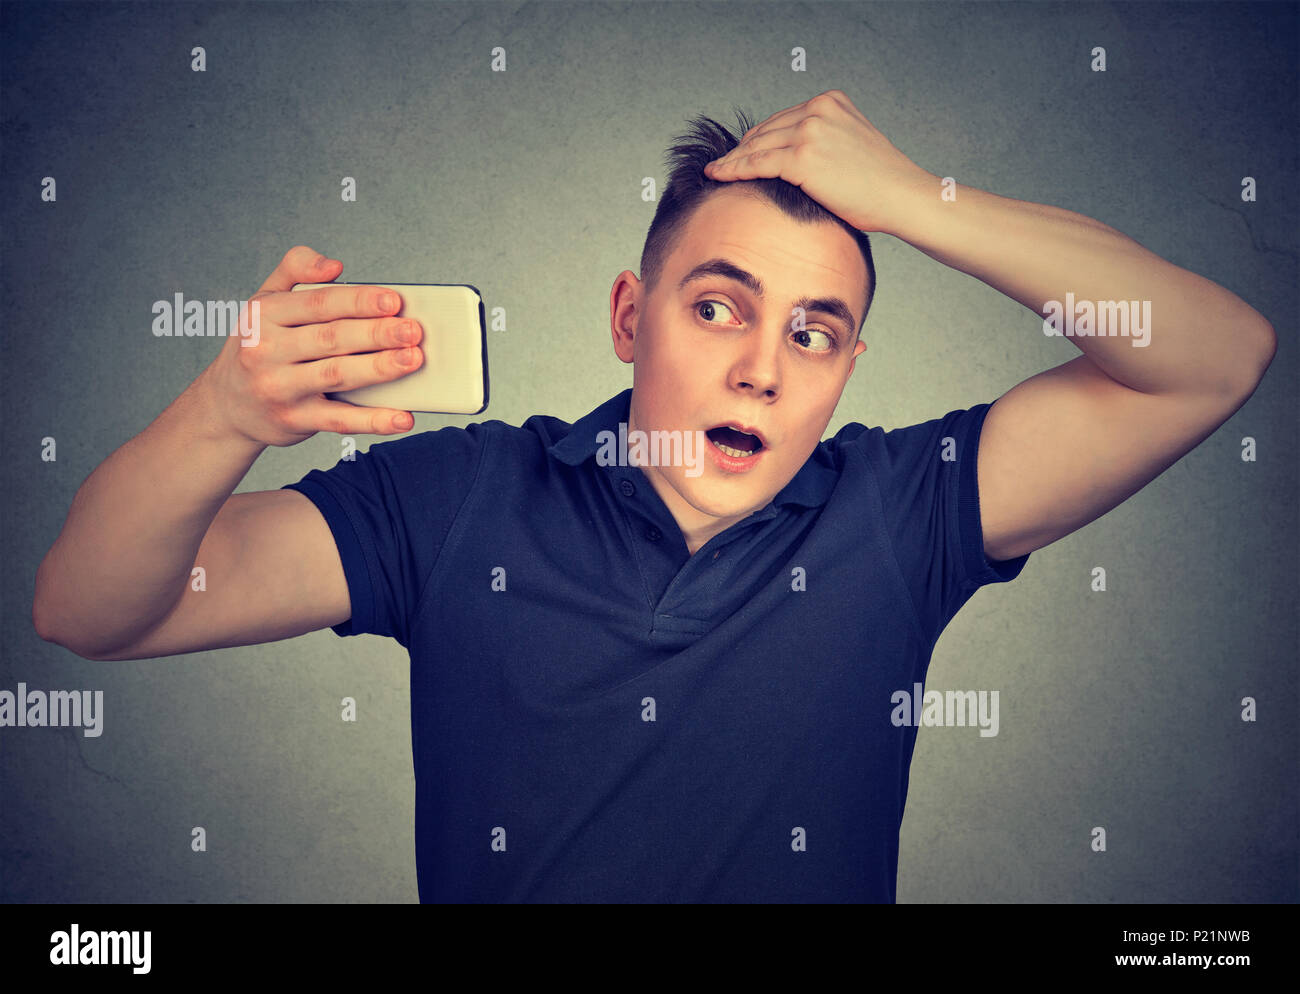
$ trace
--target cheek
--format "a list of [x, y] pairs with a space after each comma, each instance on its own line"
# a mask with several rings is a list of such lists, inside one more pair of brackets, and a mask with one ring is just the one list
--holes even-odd
[[656, 340], [657, 361], [662, 365], [677, 370], [688, 370], [698, 366], [702, 357], [700, 348], [688, 328], [663, 336]]
[[718, 376], [718, 360], [688, 340], [689, 336], [680, 336], [667, 340], [658, 340], [652, 353], [653, 375], [658, 385], [678, 403], [692, 404], [702, 399], [701, 395], [710, 392]]
[[827, 424], [834, 409], [834, 404], [819, 403], [805, 409], [807, 414], [787, 437], [786, 447], [789, 458], [801, 465], [816, 448], [825, 432], [818, 427]]

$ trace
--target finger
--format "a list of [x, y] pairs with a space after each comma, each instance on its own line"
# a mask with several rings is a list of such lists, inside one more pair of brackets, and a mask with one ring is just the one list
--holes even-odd
[[759, 123], [741, 136], [738, 145], [742, 145], [746, 142], [766, 133], [773, 129], [786, 127], [807, 116], [805, 109], [805, 104], [800, 104], [778, 113]]
[[[742, 136], [742, 143], [746, 138], [751, 139], [778, 129], [786, 128], [811, 115], [823, 113], [832, 108], [857, 111], [845, 95], [840, 90], [830, 90], [817, 95], [804, 102], [773, 115], [753, 128]], [[856, 116], [862, 117], [859, 111]]]
[[789, 176], [784, 175], [783, 170], [792, 163], [792, 150], [788, 147], [759, 150], [751, 154], [744, 154], [715, 163], [710, 163], [706, 168], [706, 174], [712, 179], [720, 182], [762, 178], [784, 178], [792, 182]]
[[322, 397], [299, 404], [286, 419], [288, 430], [298, 432], [329, 431], [341, 434], [366, 434], [387, 435], [401, 433], [413, 427], [413, 417], [410, 412], [384, 408], [370, 408]]
[[807, 107], [810, 101], [805, 101], [775, 113], [752, 127], [740, 137], [740, 142], [775, 128], [785, 127], [807, 116]]
[[286, 362], [301, 362], [332, 356], [371, 352], [416, 345], [422, 340], [422, 325], [412, 318], [380, 317], [359, 319], [343, 319], [295, 328], [282, 350]]
[[332, 260], [307, 246], [300, 245], [292, 248], [287, 252], [275, 269], [259, 289], [259, 293], [271, 293], [291, 290], [297, 283], [331, 282], [341, 273], [342, 263], [337, 260]]
[[264, 298], [261, 309], [263, 317], [282, 327], [294, 327], [331, 322], [344, 318], [386, 317], [395, 315], [402, 307], [401, 295], [393, 289], [368, 285], [341, 285], [321, 287], [297, 292], [275, 294]]
[[[774, 114], [747, 132], [742, 138], [742, 142], [777, 129], [789, 127], [813, 113], [812, 102], [824, 95], [820, 94], [813, 98]], [[820, 101], [817, 106], [823, 106]]]
[[417, 346], [400, 349], [392, 349], [357, 355], [336, 355], [308, 362], [287, 365], [278, 372], [277, 379], [281, 378], [286, 388], [281, 394], [293, 398], [304, 398], [314, 394], [344, 391], [396, 379], [419, 368], [423, 360], [422, 352]]
[[722, 164], [729, 163], [760, 150], [784, 148], [793, 146], [798, 140], [798, 133], [793, 125], [752, 137], [725, 155], [711, 162], [706, 165], [706, 175], [714, 175], [709, 167], [716, 167]]

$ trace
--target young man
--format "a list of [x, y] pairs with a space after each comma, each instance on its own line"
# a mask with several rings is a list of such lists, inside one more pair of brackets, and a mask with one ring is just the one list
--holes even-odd
[[[143, 435], [114, 454], [86, 483], [39, 577], [34, 616], [40, 634], [95, 659], [138, 658], [284, 638], [328, 625], [339, 635], [388, 634], [410, 650], [418, 886], [424, 901], [892, 901], [915, 725], [895, 721], [896, 694], [923, 682], [936, 638], [978, 586], [1016, 578], [1031, 553], [1105, 513], [1205, 438], [1250, 396], [1275, 350], [1272, 327], [1230, 292], [1161, 260], [1110, 228], [1076, 214], [950, 186], [906, 160], [840, 92], [830, 90], [734, 137], [706, 118], [676, 147], [673, 172], [647, 239], [641, 278], [622, 272], [610, 292], [615, 354], [633, 366], [633, 385], [572, 424], [536, 415], [517, 428], [494, 420], [395, 440], [275, 492], [228, 496], [264, 445], [291, 445], [318, 430], [389, 433], [407, 428], [398, 414], [327, 402], [321, 392], [400, 376], [396, 305], [369, 287], [289, 293], [294, 283], [337, 279], [340, 263], [294, 248], [262, 289], [262, 345], [248, 350], [235, 343]], [[875, 288], [867, 231], [885, 231], [1005, 292], [1041, 316], [1049, 300], [1150, 301], [1148, 325], [1071, 339], [1083, 355], [1027, 380], [996, 401], [888, 433], [856, 423], [820, 440], [863, 345], [858, 336]], [[680, 432], [679, 459], [631, 458], [637, 432]], [[195, 594], [185, 583], [193, 563], [207, 566], [209, 592]]]

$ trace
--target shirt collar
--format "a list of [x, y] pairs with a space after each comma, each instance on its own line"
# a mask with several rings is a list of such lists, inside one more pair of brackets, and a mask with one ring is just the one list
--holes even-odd
[[[609, 399], [571, 425], [565, 434], [547, 448], [548, 453], [560, 461], [574, 467], [594, 457], [599, 447], [598, 434], [606, 430], [617, 433], [619, 424], [628, 422], [632, 388], [627, 388]], [[797, 504], [808, 507], [821, 506], [826, 502], [839, 477], [825, 442], [821, 442], [797, 473], [773, 499], [773, 505]]]

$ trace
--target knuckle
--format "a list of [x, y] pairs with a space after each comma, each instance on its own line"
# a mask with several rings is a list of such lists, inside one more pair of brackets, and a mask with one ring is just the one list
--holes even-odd
[[307, 299], [306, 303], [309, 313], [316, 315], [325, 314], [329, 298], [327, 287], [319, 287], [306, 292]]
[[320, 253], [308, 246], [300, 244], [293, 247], [286, 256], [286, 265], [293, 271], [297, 273], [304, 273], [315, 268], [317, 260], [321, 257]]
[[347, 434], [348, 428], [344, 420], [339, 415], [331, 415], [326, 419], [325, 426], [328, 431], [340, 434]]
[[340, 331], [337, 321], [330, 321], [317, 326], [316, 337], [316, 345], [322, 352], [333, 353], [338, 345]]
[[290, 406], [283, 404], [274, 404], [269, 407], [268, 416], [275, 428], [282, 430], [293, 430], [295, 427]]
[[392, 341], [396, 341], [396, 333], [397, 323], [377, 317], [371, 324], [371, 334], [372, 344], [376, 350], [388, 347]]
[[236, 368], [246, 375], [251, 375], [262, 366], [263, 361], [268, 354], [267, 342], [264, 338], [257, 346], [245, 348], [241, 343], [231, 351]]
[[281, 363], [285, 362], [288, 351], [285, 336], [270, 328], [263, 326], [261, 334], [261, 338], [257, 345], [241, 349], [252, 354], [251, 359], [267, 364]]
[[328, 390], [334, 389], [342, 384], [344, 376], [341, 362], [339, 357], [332, 357], [320, 362], [319, 382], [321, 386]]
[[265, 371], [258, 370], [253, 372], [249, 381], [249, 392], [256, 402], [274, 408], [278, 401], [278, 392], [276, 380], [271, 374]]

